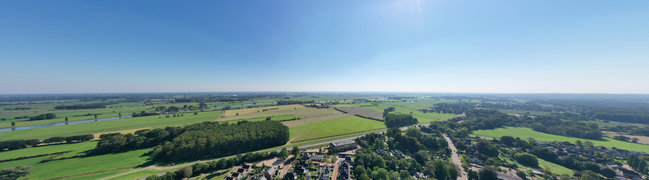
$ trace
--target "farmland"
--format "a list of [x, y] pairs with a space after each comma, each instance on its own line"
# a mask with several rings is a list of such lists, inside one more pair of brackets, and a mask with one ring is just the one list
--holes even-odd
[[382, 128], [386, 128], [383, 122], [352, 116], [349, 117], [347, 117], [329, 120], [290, 128], [291, 141], [298, 141], [335, 135], [369, 130]]
[[585, 139], [554, 135], [540, 132], [528, 128], [512, 127], [507, 127], [505, 128], [501, 128], [490, 130], [482, 130], [474, 131], [475, 135], [491, 137], [496, 137], [507, 136], [518, 137], [524, 139], [532, 138], [538, 141], [554, 142], [556, 141], [563, 142], [567, 141], [573, 143], [579, 140], [583, 142], [588, 141], [592, 142], [596, 146], [603, 146], [609, 148], [615, 148], [628, 150], [635, 151], [645, 152], [649, 153], [649, 145], [638, 144], [634, 143], [620, 141], [609, 138], [604, 138], [604, 140], [593, 140]]
[[413, 117], [417, 118], [420, 123], [427, 123], [433, 121], [441, 121], [458, 116], [454, 114], [438, 113], [424, 113], [418, 110], [424, 108], [429, 107], [436, 103], [442, 101], [421, 100], [423, 101], [411, 102], [384, 102], [372, 104], [355, 104], [357, 106], [373, 110], [382, 113], [384, 109], [391, 107], [395, 107], [395, 112], [404, 114], [408, 114], [412, 113]]
[[6, 132], [2, 132], [1, 140], [22, 139], [43, 139], [55, 136], [64, 136], [101, 133], [126, 130], [142, 128], [161, 128], [169, 126], [181, 126], [201, 122], [214, 120], [221, 115], [221, 111], [211, 111], [209, 112], [199, 112], [196, 116], [192, 113], [184, 113], [183, 116], [178, 117], [150, 116], [103, 121], [78, 124], [31, 129], [21, 130]]
[[353, 106], [349, 105], [341, 105], [336, 107], [337, 108], [345, 112], [352, 114], [358, 115], [362, 117], [367, 117], [372, 119], [383, 120], [383, 114], [380, 112], [373, 110], [360, 107]]

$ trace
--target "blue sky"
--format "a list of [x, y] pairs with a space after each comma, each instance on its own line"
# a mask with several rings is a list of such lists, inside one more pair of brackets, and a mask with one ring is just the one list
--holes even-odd
[[62, 1], [0, 1], [0, 93], [170, 92], [259, 91], [374, 91], [429, 92], [520, 93], [649, 93], [649, 1], [574, 0], [538, 1], [388, 0], [290, 1], [108, 1], [66, 0]]

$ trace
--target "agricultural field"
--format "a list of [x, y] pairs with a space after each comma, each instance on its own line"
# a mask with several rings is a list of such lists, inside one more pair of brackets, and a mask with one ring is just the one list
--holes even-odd
[[[340, 112], [331, 108], [320, 109], [314, 108], [307, 108], [301, 105], [283, 105], [281, 106], [272, 106], [268, 107], [252, 108], [236, 110], [229, 110], [225, 111], [231, 116], [218, 117], [217, 121], [224, 121], [256, 119], [270, 117], [280, 117], [289, 115], [294, 117], [299, 120], [281, 122], [289, 127], [293, 127], [302, 125], [324, 121], [339, 118], [346, 117], [351, 115]], [[236, 113], [240, 113], [237, 117]], [[266, 111], [262, 110], [266, 109]]]
[[577, 138], [555, 135], [535, 131], [529, 128], [515, 127], [508, 127], [504, 128], [500, 128], [491, 130], [482, 130], [474, 131], [473, 134], [481, 136], [494, 137], [508, 136], [517, 137], [524, 139], [532, 138], [538, 141], [554, 142], [556, 141], [563, 142], [567, 141], [573, 143], [579, 140], [583, 142], [588, 141], [592, 142], [596, 146], [603, 146], [609, 148], [615, 147], [615, 148], [649, 153], [649, 145], [640, 144], [621, 141], [609, 138], [604, 138], [604, 140], [593, 140]]
[[255, 113], [257, 114], [266, 112], [277, 111], [290, 110], [303, 109], [307, 107], [300, 105], [282, 105], [280, 106], [261, 107], [255, 108], [249, 108], [233, 110], [227, 110], [223, 113], [223, 117], [226, 118], [239, 116], [243, 116], [247, 114]]
[[360, 131], [364, 131], [382, 128], [385, 128], [385, 124], [379, 121], [362, 118], [354, 116], [339, 118], [300, 126], [292, 127], [290, 129], [291, 142], [300, 141], [310, 139], [330, 136], [356, 132]]
[[337, 108], [348, 113], [358, 115], [363, 117], [367, 117], [375, 119], [382, 120], [384, 119], [382, 113], [374, 110], [364, 108], [350, 105], [340, 105], [335, 107]]
[[608, 131], [604, 131], [601, 133], [603, 133], [612, 138], [612, 137], [619, 136], [625, 136], [631, 138], [637, 138], [638, 140], [637, 142], [641, 144], [649, 145], [649, 137], [645, 136], [633, 135], [624, 134], [616, 132]]
[[356, 106], [373, 110], [381, 113], [387, 108], [391, 107], [395, 107], [395, 112], [405, 114], [411, 114], [412, 112], [413, 117], [417, 118], [420, 123], [427, 123], [433, 121], [440, 121], [449, 119], [458, 116], [454, 114], [440, 113], [424, 113], [419, 109], [422, 109], [433, 106], [435, 103], [444, 102], [442, 101], [432, 101], [428, 99], [424, 99], [419, 101], [411, 102], [386, 102], [371, 104], [367, 103], [361, 104], [353, 104]]
[[161, 116], [150, 116], [103, 121], [50, 127], [11, 131], [9, 132], [0, 132], [0, 141], [18, 139], [44, 139], [55, 136], [66, 136], [86, 134], [93, 134], [110, 132], [146, 128], [163, 128], [169, 126], [180, 126], [207, 121], [212, 121], [218, 117], [223, 113], [220, 111], [210, 111], [208, 112], [199, 112], [195, 116], [192, 112], [180, 113], [184, 116], [174, 117], [168, 114], [171, 117]]
[[[65, 176], [118, 168], [136, 166], [148, 161], [148, 156], [141, 156], [150, 149], [143, 149], [121, 153], [79, 157], [61, 160], [58, 160], [40, 163], [41, 160], [56, 156], [57, 158], [70, 157], [77, 155], [85, 155], [87, 151], [94, 149], [97, 143], [95, 140], [90, 142], [86, 142], [69, 144], [53, 145], [30, 148], [16, 150], [4, 152], [0, 152], [0, 157], [6, 159], [52, 153], [66, 151], [72, 151], [60, 156], [50, 155], [0, 163], [0, 169], [14, 167], [20, 165], [28, 165], [33, 166], [34, 170], [27, 178], [30, 179], [41, 179]], [[119, 158], [119, 161], [114, 160]]]
[[[87, 150], [92, 149], [96, 146], [97, 142], [92, 140], [91, 142], [87, 142], [67, 144], [51, 145], [29, 148], [14, 150], [10, 151], [0, 152], [0, 160], [18, 158], [18, 157], [33, 156], [37, 155], [68, 151], [83, 151]], [[72, 152], [68, 154], [75, 154]]]

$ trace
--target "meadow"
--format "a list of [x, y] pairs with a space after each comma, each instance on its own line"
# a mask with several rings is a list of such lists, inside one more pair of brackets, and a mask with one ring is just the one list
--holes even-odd
[[379, 121], [371, 120], [354, 116], [347, 117], [323, 121], [319, 122], [290, 128], [290, 133], [291, 141], [297, 141], [329, 136], [342, 134], [375, 129], [385, 128], [385, 124]]
[[[50, 155], [39, 157], [19, 160], [0, 163], [0, 169], [9, 168], [21, 165], [28, 165], [34, 168], [31, 174], [25, 178], [32, 179], [41, 179], [65, 176], [119, 168], [136, 166], [144, 163], [148, 161], [148, 156], [141, 156], [150, 149], [137, 150], [120, 153], [91, 156], [85, 156], [61, 160], [58, 160], [40, 163], [41, 160], [49, 158], [56, 155]], [[84, 155], [90, 150], [95, 148], [97, 141], [91, 141], [89, 142], [45, 146], [22, 149], [4, 152], [0, 152], [0, 157], [7, 159], [25, 156], [29, 156], [43, 154], [65, 151], [72, 151], [56, 157], [58, 158], [67, 157], [72, 157], [76, 155]]]
[[162, 116], [150, 116], [103, 121], [78, 124], [31, 129], [11, 131], [9, 132], [0, 132], [0, 141], [19, 139], [44, 139], [55, 136], [66, 136], [86, 134], [106, 133], [110, 132], [144, 128], [163, 128], [169, 126], [180, 126], [214, 120], [221, 115], [222, 111], [209, 111], [207, 112], [200, 112], [196, 115], [190, 112], [184, 113], [184, 116], [174, 117], [170, 114], [167, 114], [169, 118]]
[[458, 116], [454, 114], [440, 113], [424, 113], [418, 110], [433, 106], [435, 103], [444, 102], [442, 101], [420, 100], [413, 102], [385, 102], [373, 104], [366, 103], [362, 104], [354, 104], [357, 106], [373, 110], [381, 113], [387, 108], [391, 107], [395, 107], [395, 112], [405, 114], [411, 114], [412, 112], [413, 117], [417, 118], [420, 124], [427, 123], [434, 121], [440, 121], [449, 119]]
[[562, 142], [569, 142], [574, 143], [578, 140], [583, 142], [588, 141], [592, 142], [596, 146], [601, 146], [609, 148], [615, 148], [649, 153], [649, 145], [640, 144], [621, 141], [609, 138], [604, 138], [604, 140], [595, 140], [576, 138], [556, 135], [535, 131], [529, 128], [515, 127], [507, 127], [505, 128], [501, 128], [490, 130], [478, 130], [473, 132], [473, 134], [481, 136], [494, 137], [508, 136], [517, 137], [524, 139], [532, 138], [538, 141], [555, 142], [557, 141]]

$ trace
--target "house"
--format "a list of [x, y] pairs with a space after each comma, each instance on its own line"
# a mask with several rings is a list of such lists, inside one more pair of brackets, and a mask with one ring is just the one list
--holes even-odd
[[357, 148], [357, 144], [353, 141], [344, 141], [340, 142], [335, 142], [330, 144], [329, 150], [332, 152], [339, 152], [351, 150]]
[[311, 160], [314, 161], [318, 161], [319, 162], [323, 160], [323, 157], [319, 155], [313, 155], [312, 157], [311, 155]]
[[277, 171], [276, 167], [272, 167], [270, 168], [266, 171], [264, 173], [264, 177], [267, 179], [273, 179], [273, 178], [277, 172]]

